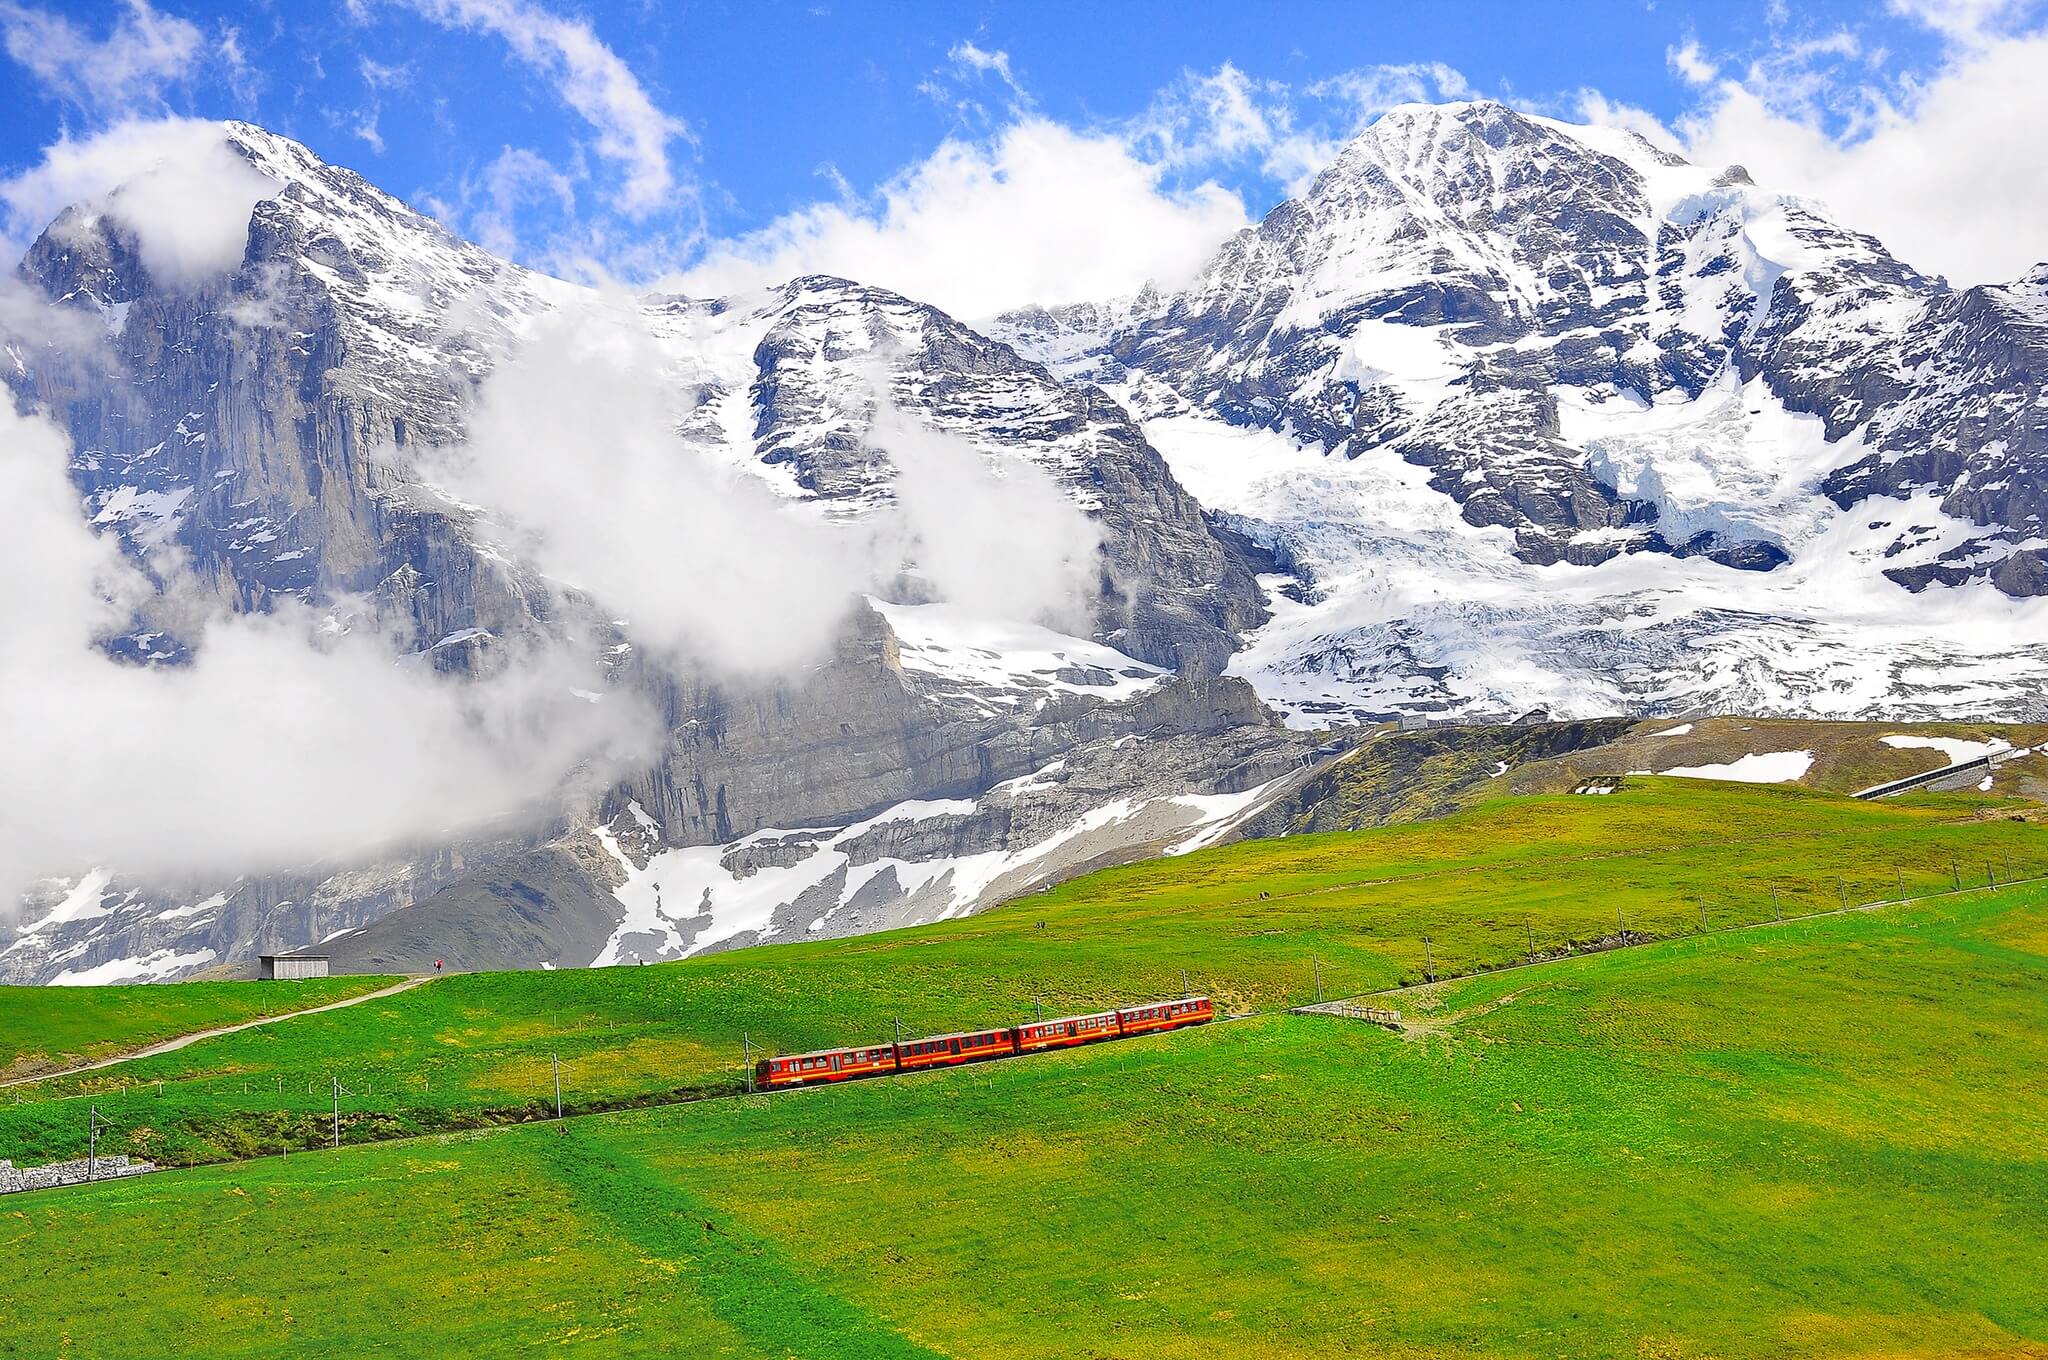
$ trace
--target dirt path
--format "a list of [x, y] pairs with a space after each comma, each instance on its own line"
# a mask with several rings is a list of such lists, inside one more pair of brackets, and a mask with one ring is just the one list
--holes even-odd
[[181, 1049], [203, 1040], [343, 1008], [394, 995], [434, 980], [434, 976], [417, 976], [386, 988], [313, 1007], [187, 1034], [143, 1048], [75, 1067], [0, 1081], [0, 1089], [66, 1078]]

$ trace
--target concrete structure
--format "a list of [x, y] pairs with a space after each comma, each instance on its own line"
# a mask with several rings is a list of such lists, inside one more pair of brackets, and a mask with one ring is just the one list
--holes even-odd
[[329, 976], [329, 960], [327, 956], [309, 955], [264, 955], [259, 957], [260, 977], [265, 980], [299, 980]]
[[156, 1170], [155, 1164], [145, 1161], [132, 1161], [125, 1155], [117, 1154], [92, 1160], [80, 1159], [35, 1167], [16, 1168], [11, 1161], [0, 1159], [0, 1195], [79, 1184], [92, 1180], [112, 1179], [143, 1174]]
[[1918, 789], [1933, 791], [1957, 791], [1974, 786], [1993, 773], [1999, 765], [2014, 757], [2029, 754], [2028, 750], [2007, 749], [1993, 752], [1964, 761], [1877, 785], [1854, 793], [1853, 797], [1864, 800], [1872, 800]]

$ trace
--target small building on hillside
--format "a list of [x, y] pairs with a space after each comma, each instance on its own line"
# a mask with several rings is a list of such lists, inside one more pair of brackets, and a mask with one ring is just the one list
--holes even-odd
[[264, 980], [302, 980], [310, 978], [323, 978], [329, 976], [329, 957], [314, 955], [264, 955], [259, 957], [260, 978]]

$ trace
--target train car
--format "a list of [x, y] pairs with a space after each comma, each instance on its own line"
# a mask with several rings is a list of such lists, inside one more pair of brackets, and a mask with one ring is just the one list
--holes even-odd
[[1017, 1053], [1026, 1053], [1073, 1046], [1119, 1038], [1122, 1033], [1115, 1010], [1093, 1014], [1026, 1023], [1016, 1027]]
[[1170, 1030], [1209, 1022], [1214, 1018], [1213, 1004], [1208, 997], [1197, 997], [1119, 1009], [1117, 1015], [1122, 1034], [1126, 1036]]
[[948, 1066], [1015, 1055], [1017, 1051], [1015, 1030], [998, 1029], [945, 1035], [906, 1041], [898, 1045], [898, 1065], [904, 1071], [931, 1067]]
[[835, 1082], [892, 1073], [898, 1070], [895, 1045], [887, 1043], [860, 1048], [824, 1050], [810, 1053], [762, 1059], [757, 1065], [756, 1079], [758, 1088], [772, 1089]]

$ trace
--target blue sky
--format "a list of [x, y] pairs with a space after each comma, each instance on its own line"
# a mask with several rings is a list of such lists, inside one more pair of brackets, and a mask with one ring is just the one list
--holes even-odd
[[[834, 233], [927, 203], [890, 198], [949, 146], [951, 182], [921, 186], [926, 196], [976, 192], [966, 153], [984, 157], [982, 185], [1008, 177], [1004, 137], [1036, 128], [1033, 150], [1056, 162], [1082, 143], [1123, 146], [1147, 191], [1170, 206], [1145, 229], [1155, 235], [1205, 239], [1269, 208], [1334, 144], [1397, 97], [1493, 96], [1558, 116], [1633, 121], [1691, 152], [1767, 163], [1792, 189], [1840, 198], [1842, 182], [1901, 159], [1953, 160], [1920, 123], [1946, 88], [1987, 83], [1973, 64], [1999, 60], [2019, 82], [2041, 36], [2028, 0], [1897, 0], [1890, 5], [1590, 2], [1567, 7], [1471, 0], [1455, 4], [1211, 3], [620, 3], [573, 6], [554, 0], [335, 0], [331, 3], [179, 0], [0, 0], [11, 71], [0, 133], [0, 173], [33, 168], [53, 143], [164, 115], [247, 118], [294, 137], [495, 248], [555, 270], [654, 279], [739, 251], [785, 263], [806, 259], [805, 233], [832, 264]], [[2000, 277], [2031, 255], [2020, 222], [2032, 199], [1993, 206], [2001, 241], [1933, 266]], [[1920, 253], [1947, 249], [1940, 222], [1890, 223], [1911, 204], [1871, 206], [1851, 191], [1860, 226], [1904, 232]], [[1008, 215], [1089, 211], [1010, 195]], [[1920, 138], [1908, 153], [1874, 154], [1871, 143], [1909, 132]], [[1042, 285], [1025, 280], [1018, 296], [1041, 301]], [[1105, 284], [1142, 266], [1107, 269]]]

